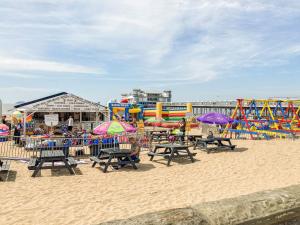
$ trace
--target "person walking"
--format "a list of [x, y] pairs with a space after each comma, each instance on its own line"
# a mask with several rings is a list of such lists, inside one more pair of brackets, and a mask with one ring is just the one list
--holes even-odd
[[68, 121], [68, 131], [71, 132], [72, 132], [73, 127], [74, 123], [74, 121], [71, 115], [70, 114]]
[[13, 138], [15, 142], [16, 145], [19, 145], [20, 143], [21, 131], [22, 127], [21, 120], [20, 122], [19, 120], [17, 125], [15, 125], [14, 130]]

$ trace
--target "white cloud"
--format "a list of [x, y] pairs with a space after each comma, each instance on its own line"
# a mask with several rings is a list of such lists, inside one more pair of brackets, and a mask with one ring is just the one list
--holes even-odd
[[71, 73], [96, 74], [102, 74], [103, 72], [99, 70], [78, 65], [76, 65], [61, 63], [52, 61], [34, 60], [27, 59], [11, 58], [0, 57], [0, 70], [5, 71], [37, 71], [50, 72]]
[[[107, 69], [107, 76], [102, 79], [119, 80], [142, 81], [173, 84], [195, 82], [204, 82], [226, 76], [236, 68], [248, 68], [268, 66], [279, 62], [284, 64], [288, 58], [299, 53], [299, 33], [296, 28], [281, 29], [294, 24], [300, 11], [299, 1], [293, 0], [286, 1], [232, 0], [167, 0], [161, 1], [145, 0], [141, 1], [127, 0], [118, 1], [114, 0], [107, 1], [93, 0], [82, 1], [76, 0], [57, 1], [43, 0], [35, 0], [27, 1], [17, 0], [13, 2], [5, 0], [0, 9], [0, 49], [2, 57], [0, 61], [0, 73], [4, 71], [18, 72], [27, 71], [35, 71], [34, 75], [39, 72], [54, 72], [96, 74], [104, 74], [103, 68]], [[110, 71], [120, 64], [125, 64], [128, 71], [119, 69], [117, 78]], [[64, 53], [68, 63], [61, 59], [60, 52]], [[85, 57], [74, 57], [78, 53]], [[282, 54], [283, 48], [287, 50]], [[58, 56], [57, 60], [52, 59]]]

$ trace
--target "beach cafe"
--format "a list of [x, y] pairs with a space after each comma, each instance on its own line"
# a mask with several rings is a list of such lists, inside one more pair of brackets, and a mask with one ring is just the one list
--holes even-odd
[[[56, 115], [58, 119], [58, 127], [66, 124], [70, 116], [72, 116], [74, 123], [74, 129], [83, 129], [87, 131], [91, 131], [99, 122], [105, 120], [107, 111], [105, 107], [91, 101], [82, 98], [70, 93], [62, 92], [56, 94], [19, 104], [14, 106], [14, 111], [21, 112], [23, 117], [23, 122], [30, 120], [34, 121], [34, 127], [36, 128], [41, 127], [45, 129], [45, 115]], [[26, 133], [26, 126], [24, 126], [24, 133]]]

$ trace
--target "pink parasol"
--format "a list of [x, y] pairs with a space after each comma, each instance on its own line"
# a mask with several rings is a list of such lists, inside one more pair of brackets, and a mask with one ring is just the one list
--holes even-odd
[[96, 134], [101, 135], [111, 135], [125, 133], [129, 133], [136, 132], [136, 128], [124, 122], [115, 121], [111, 121], [109, 122], [105, 122], [96, 127], [93, 132]]

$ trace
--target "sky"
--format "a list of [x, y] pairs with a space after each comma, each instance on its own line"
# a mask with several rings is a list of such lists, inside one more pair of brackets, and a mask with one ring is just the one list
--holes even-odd
[[130, 92], [134, 87], [152, 91], [173, 90], [173, 101], [229, 100], [240, 98], [300, 97], [300, 0], [294, 0], [142, 0], [13, 0], [0, 0], [0, 100], [9, 103], [30, 100], [63, 91], [69, 92], [94, 101], [104, 103], [111, 99], [119, 99], [121, 93]]

